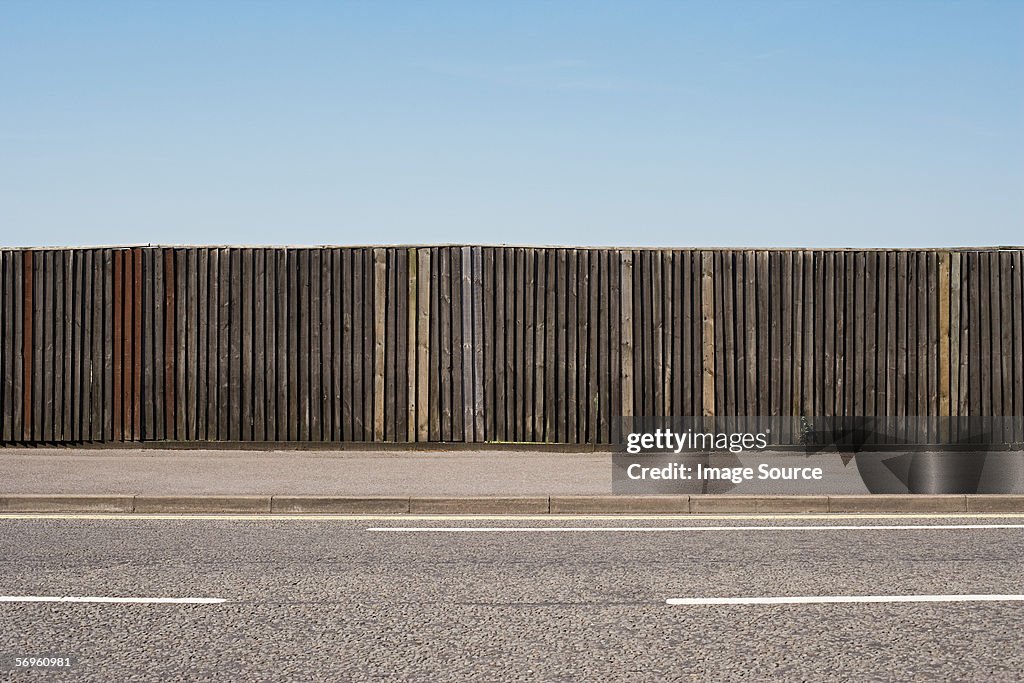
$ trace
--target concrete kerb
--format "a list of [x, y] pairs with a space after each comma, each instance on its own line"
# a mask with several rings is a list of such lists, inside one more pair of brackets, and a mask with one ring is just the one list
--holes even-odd
[[690, 495], [576, 495], [574, 496], [550, 496], [550, 513], [555, 514], [688, 514], [690, 510]]
[[267, 514], [272, 511], [271, 497], [264, 495], [184, 495], [180, 496], [166, 495], [136, 495], [134, 499], [133, 513], [194, 513], [217, 514]]
[[54, 513], [72, 512], [77, 513], [130, 513], [134, 511], [134, 495], [54, 495], [10, 494], [0, 496], [0, 512], [15, 513], [45, 512]]
[[198, 495], [87, 495], [12, 494], [0, 496], [0, 513], [278, 514], [395, 515], [411, 514], [428, 515], [458, 514], [479, 515], [694, 514], [899, 513], [1024, 513], [1024, 495], [890, 495], [880, 494], [829, 496], [801, 495], [738, 495], [716, 494], [670, 495], [491, 496], [440, 497], [396, 496]]
[[472, 496], [474, 497], [414, 497], [410, 499], [410, 513], [417, 514], [548, 514], [550, 510], [550, 498], [545, 496], [497, 497]]
[[366, 496], [362, 497], [295, 495], [273, 496], [271, 503], [271, 512], [286, 514], [406, 514], [410, 512], [410, 497]]
[[[829, 496], [829, 512], [848, 513], [904, 512], [923, 513], [945, 513], [968, 512], [967, 496], [951, 494], [943, 495], [914, 494], [910, 495], [890, 494], [867, 494], [863, 495]], [[1020, 502], [1024, 504], [1024, 496], [1020, 496]]]

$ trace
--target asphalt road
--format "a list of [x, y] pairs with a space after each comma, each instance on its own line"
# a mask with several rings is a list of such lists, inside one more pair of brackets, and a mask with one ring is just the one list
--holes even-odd
[[[1023, 594], [1024, 528], [949, 529], [687, 530], [695, 526], [1023, 524], [1022, 518], [728, 519], [402, 519], [381, 520], [32, 519], [0, 519], [0, 596], [205, 597], [225, 599], [221, 604], [123, 604], [0, 602], [0, 656], [71, 655], [77, 667], [67, 672], [2, 670], [0, 678], [12, 680], [327, 680], [642, 681], [687, 680], [1024, 680], [1024, 601], [979, 602], [749, 605], [667, 605], [669, 598], [793, 596]], [[540, 527], [676, 527], [671, 531], [540, 531]], [[432, 528], [425, 531], [369, 530], [393, 527]], [[488, 531], [458, 531], [467, 526], [492, 528]]]

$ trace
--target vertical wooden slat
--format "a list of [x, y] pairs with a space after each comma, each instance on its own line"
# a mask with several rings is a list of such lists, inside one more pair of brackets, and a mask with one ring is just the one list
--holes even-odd
[[12, 309], [13, 325], [13, 350], [15, 354], [12, 372], [12, 402], [13, 406], [12, 427], [12, 440], [26, 440], [30, 437], [25, 428], [25, 390], [26, 380], [25, 311], [26, 307], [25, 288], [25, 260], [31, 252], [23, 251], [12, 252], [11, 275], [13, 283], [13, 303]]
[[683, 406], [683, 387], [688, 381], [683, 365], [682, 344], [683, 333], [682, 328], [682, 282], [680, 264], [682, 254], [674, 249], [664, 253], [664, 265], [666, 281], [666, 303], [665, 314], [666, 324], [670, 331], [668, 345], [666, 373], [667, 414], [674, 416], [686, 415]]
[[846, 416], [858, 416], [858, 411], [857, 401], [855, 393], [857, 389], [857, 362], [856, 343], [857, 329], [856, 292], [857, 282], [856, 253], [847, 251], [844, 255], [844, 300], [845, 304], [844, 323], [844, 395], [843, 399]]
[[950, 337], [949, 341], [950, 351], [949, 379], [950, 387], [950, 415], [960, 417], [966, 392], [962, 388], [960, 371], [961, 367], [961, 342], [963, 334], [961, 318], [962, 258], [960, 252], [953, 252], [950, 256], [950, 289], [949, 293], [950, 305], [949, 319]]
[[416, 441], [418, 433], [417, 410], [418, 375], [417, 362], [419, 351], [417, 340], [417, 331], [419, 323], [418, 280], [418, 255], [416, 249], [410, 248], [407, 253], [408, 272], [407, 287], [407, 295], [408, 301], [406, 327], [407, 349], [407, 411], [407, 428], [406, 439], [410, 442]]
[[431, 254], [428, 249], [419, 249], [416, 254], [418, 260], [417, 269], [419, 276], [416, 281], [417, 289], [416, 295], [417, 303], [417, 324], [416, 337], [417, 341], [416, 358], [417, 375], [416, 380], [416, 441], [428, 441], [429, 361], [430, 349], [429, 345], [430, 305], [430, 292]]
[[203, 344], [206, 361], [205, 396], [208, 404], [206, 409], [205, 439], [218, 440], [218, 427], [219, 383], [218, 379], [219, 347], [218, 339], [220, 323], [219, 315], [220, 311], [220, 270], [219, 249], [211, 248], [206, 251], [206, 259], [207, 305], [204, 320], [206, 331]]
[[994, 409], [994, 414], [1000, 416], [1012, 415], [1012, 370], [1010, 362], [1012, 353], [1012, 345], [1011, 332], [1013, 328], [1012, 314], [1010, 309], [1011, 277], [1010, 271], [1009, 254], [1004, 251], [991, 253], [992, 264], [993, 310], [998, 306], [998, 315], [993, 315], [993, 335], [999, 341], [993, 340], [993, 349], [994, 361], [992, 371], [994, 377], [998, 378], [998, 386], [994, 395], [994, 403], [998, 403], [998, 408]]
[[38, 299], [42, 331], [41, 344], [41, 378], [42, 382], [40, 395], [41, 431], [41, 439], [45, 441], [54, 441], [54, 365], [54, 322], [51, 310], [55, 293], [54, 278], [54, 250], [47, 250], [39, 253], [40, 268], [39, 293]]
[[108, 296], [109, 270], [106, 266], [105, 256], [109, 257], [109, 250], [88, 250], [81, 252], [80, 280], [83, 290], [76, 307], [82, 325], [80, 343], [81, 367], [76, 374], [82, 405], [79, 437], [86, 440], [107, 440], [112, 438], [111, 422], [112, 418], [111, 404], [105, 399], [110, 385], [109, 338], [106, 334], [111, 307]]
[[509, 349], [507, 342], [506, 317], [507, 301], [506, 270], [505, 266], [508, 249], [503, 247], [496, 247], [494, 251], [494, 397], [493, 409], [495, 430], [492, 434], [496, 441], [507, 441], [507, 408], [510, 403], [506, 370], [506, 355]]
[[[311, 249], [302, 248], [292, 251], [291, 266], [293, 277], [290, 307], [291, 334], [290, 361], [294, 366], [290, 376], [292, 400], [296, 406], [293, 427], [293, 440], [306, 441], [311, 439], [312, 404], [313, 398], [310, 362], [311, 336], [311, 293]], [[358, 311], [362, 303], [361, 280], [357, 286], [353, 284], [354, 310]], [[355, 439], [362, 440], [362, 413], [360, 408]], [[358, 251], [354, 249], [354, 256], [358, 256]]]
[[966, 348], [965, 366], [961, 370], [961, 376], [967, 378], [968, 385], [967, 415], [976, 416], [982, 415], [981, 343], [980, 345], [982, 317], [979, 296], [979, 253], [971, 251], [965, 254], [967, 261], [967, 279], [964, 297], [964, 301], [967, 319], [967, 343], [962, 345]]
[[520, 328], [519, 320], [516, 316], [517, 298], [515, 293], [516, 273], [516, 248], [503, 248], [505, 301], [504, 320], [505, 365], [503, 370], [506, 391], [504, 405], [505, 439], [511, 441], [516, 439], [516, 416], [517, 388], [515, 366], [517, 356], [516, 337]]
[[650, 288], [649, 294], [651, 317], [650, 335], [651, 341], [650, 347], [652, 352], [650, 356], [652, 373], [648, 380], [651, 389], [652, 405], [651, 415], [661, 416], [665, 414], [664, 409], [664, 325], [662, 293], [663, 275], [660, 251], [648, 251], [649, 275]]
[[[306, 352], [305, 365], [308, 376], [308, 382], [306, 390], [309, 419], [309, 428], [308, 441], [318, 441], [322, 440], [322, 377], [323, 369], [321, 351], [323, 333], [321, 316], [322, 310], [321, 300], [322, 282], [322, 249], [309, 249], [308, 254], [308, 284], [304, 290], [307, 296], [307, 302], [303, 308], [307, 315], [306, 324], [309, 346]], [[364, 306], [372, 307], [372, 291], [365, 290]], [[372, 424], [366, 423], [367, 434], [365, 438], [370, 440], [372, 432]], [[372, 380], [370, 376], [365, 376], [365, 381], [372, 387]], [[371, 364], [373, 349], [369, 349]]]
[[[431, 382], [430, 393], [430, 423], [431, 439], [436, 440], [438, 433], [443, 441], [446, 432], [452, 440], [461, 441], [463, 437], [462, 353], [462, 260], [456, 247], [442, 247], [434, 252], [436, 258], [432, 266], [434, 270], [432, 308], [437, 312], [431, 319], [430, 371], [436, 374], [436, 381]], [[442, 393], [445, 386], [451, 397], [448, 411], [444, 413]], [[444, 348], [450, 349], [451, 359], [449, 366], [443, 365]], [[449, 422], [449, 431], [445, 432], [444, 421]], [[447, 275], [440, 272], [447, 263]]]
[[536, 319], [535, 314], [536, 290], [535, 281], [536, 269], [535, 249], [527, 248], [522, 251], [523, 261], [522, 266], [524, 275], [523, 304], [524, 317], [522, 318], [523, 328], [523, 353], [519, 371], [523, 379], [523, 391], [521, 400], [523, 404], [523, 412], [521, 425], [522, 433], [521, 440], [531, 442], [535, 440], [533, 415], [535, 407], [533, 385], [535, 362], [534, 352]]
[[[566, 353], [567, 359], [566, 375], [567, 397], [567, 431], [569, 443], [580, 443], [578, 424], [578, 363], [579, 359], [577, 351], [579, 278], [578, 273], [578, 251], [570, 248], [567, 252], [567, 327]], [[632, 374], [633, 366], [632, 351], [631, 350], [630, 370]], [[630, 275], [632, 275], [632, 265], [630, 266]], [[629, 338], [632, 340], [632, 329]], [[630, 254], [630, 264], [633, 258]], [[631, 383], [630, 390], [634, 389]]]
[[151, 255], [152, 279], [152, 292], [151, 296], [153, 311], [153, 378], [153, 438], [157, 440], [165, 440], [165, 403], [166, 399], [164, 386], [165, 368], [164, 356], [165, 340], [164, 328], [165, 320], [164, 249], [154, 248]]
[[44, 276], [44, 252], [36, 251], [33, 258], [33, 270], [31, 276], [33, 280], [32, 315], [32, 327], [33, 343], [31, 348], [32, 358], [32, 404], [31, 408], [32, 424], [32, 438], [37, 441], [43, 439], [44, 413], [44, 381], [46, 366], [44, 353], [46, 341], [44, 331], [45, 318], [43, 305], [46, 298]]
[[701, 300], [703, 388], [702, 407], [702, 415], [712, 417], [715, 413], [715, 335], [714, 300], [714, 264], [712, 252], [701, 252]]
[[546, 346], [545, 339], [547, 328], [546, 324], [547, 286], [546, 255], [547, 250], [536, 250], [536, 287], [534, 341], [534, 352], [531, 366], [529, 370], [533, 375], [534, 397], [533, 423], [532, 428], [534, 441], [544, 441], [544, 414], [547, 409], [545, 402], [545, 375], [544, 371]]
[[[64, 279], [66, 259], [68, 255], [67, 250], [53, 251], [53, 303], [51, 307], [51, 313], [53, 320], [53, 424], [53, 433], [52, 437], [54, 441], [67, 441], [64, 427], [65, 410], [67, 406], [64, 390], [65, 374], [65, 336], [66, 322], [64, 304], [66, 288]], [[2, 349], [5, 340], [0, 340], [0, 349]], [[0, 410], [2, 410], [2, 396], [0, 396]], [[0, 300], [0, 310], [2, 310], [2, 300]], [[0, 292], [2, 292], [2, 283], [0, 283]]]
[[281, 440], [281, 431], [282, 403], [285, 399], [282, 394], [281, 369], [278, 363], [279, 351], [278, 346], [281, 340], [281, 325], [279, 309], [280, 293], [278, 268], [280, 252], [266, 248], [263, 252], [265, 278], [262, 284], [263, 290], [265, 330], [264, 348], [266, 368], [264, 383], [266, 399], [265, 418], [266, 422], [265, 435], [268, 441]]
[[488, 246], [482, 250], [482, 267], [483, 281], [482, 298], [483, 350], [484, 426], [484, 433], [482, 441], [494, 441], [496, 432], [495, 417], [495, 382], [496, 378], [495, 367], [495, 294], [494, 283], [495, 273], [494, 248]]
[[907, 266], [908, 260], [906, 252], [898, 252], [897, 257], [896, 273], [897, 311], [896, 350], [896, 416], [906, 416], [913, 413], [908, 409], [909, 403], [907, 397], [908, 341], [908, 309], [909, 299]]
[[[354, 334], [355, 313], [354, 284], [354, 254], [352, 249], [342, 249], [342, 285], [341, 294], [343, 298], [342, 321], [342, 338], [343, 346], [342, 369], [343, 384], [342, 405], [343, 441], [358, 441], [361, 437], [356, 435], [357, 412], [360, 407], [355, 403], [354, 377], [356, 365], [359, 361], [355, 347]], [[415, 387], [415, 367], [414, 358], [410, 356], [410, 381]], [[410, 392], [412, 402], [410, 409], [414, 408], [414, 392]], [[415, 339], [415, 332], [410, 330], [410, 338]], [[415, 282], [415, 272], [413, 272], [411, 283]], [[415, 421], [410, 416], [410, 425]], [[410, 435], [410, 441], [416, 440]]]
[[816, 252], [804, 252], [802, 256], [803, 264], [803, 293], [804, 301], [803, 308], [804, 314], [802, 328], [802, 349], [803, 359], [801, 363], [803, 380], [801, 391], [801, 399], [798, 405], [798, 415], [811, 416], [821, 414], [815, 408], [815, 390], [820, 380], [816, 377], [817, 363], [817, 340], [815, 322], [817, 287], [815, 265]]
[[483, 290], [482, 251], [480, 247], [472, 247], [472, 256], [473, 271], [472, 278], [473, 330], [473, 347], [474, 351], [473, 362], [474, 386], [474, 440], [478, 442], [485, 442], [484, 425], [484, 365]]
[[10, 279], [12, 251], [0, 248], [0, 441], [7, 442], [13, 441], [13, 403], [12, 399], [14, 343], [12, 317], [14, 313], [11, 277]]
[[764, 361], [759, 356], [758, 337], [764, 335], [758, 326], [757, 311], [758, 307], [757, 286], [757, 254], [753, 251], [744, 251], [743, 256], [743, 276], [742, 285], [744, 292], [744, 316], [745, 352], [744, 361], [745, 381], [745, 416], [759, 416], [758, 386], [759, 382], [759, 362]]
[[[218, 357], [218, 438], [228, 440], [233, 439], [233, 428], [232, 424], [235, 405], [232, 398], [232, 361], [231, 346], [233, 297], [231, 284], [233, 273], [237, 268], [237, 263], [232, 257], [232, 249], [219, 249], [219, 270]], [[294, 400], [291, 404], [291, 410], [296, 409]], [[288, 438], [295, 438], [293, 434]]]
[[[322, 263], [323, 249], [309, 249], [308, 321], [309, 346], [307, 360], [309, 379], [308, 391], [309, 421], [309, 440], [319, 442], [323, 437], [323, 367], [322, 347], [324, 334], [322, 317]], [[367, 290], [364, 306], [372, 307], [372, 292]], [[372, 385], [372, 380], [367, 376], [366, 381]], [[373, 350], [369, 349], [371, 364]], [[368, 431], [372, 431], [372, 425], [367, 424]]]
[[887, 253], [882, 251], [876, 254], [875, 271], [877, 281], [875, 285], [875, 300], [877, 309], [873, 315], [875, 328], [874, 341], [875, 354], [874, 361], [875, 415], [888, 415], [888, 400], [889, 388], [887, 384], [888, 361], [887, 350], [888, 314], [888, 276]]
[[386, 296], [386, 288], [387, 266], [385, 249], [373, 249], [374, 267], [374, 358], [374, 440], [379, 442], [384, 440], [385, 430], [384, 416], [385, 402], [385, 348], [386, 342], [385, 331], [386, 313], [388, 304]]
[[853, 347], [850, 353], [853, 359], [853, 380], [852, 384], [853, 396], [853, 416], [863, 416], [868, 414], [865, 409], [865, 326], [867, 313], [865, 304], [866, 296], [865, 290], [866, 286], [866, 256], [864, 251], [858, 251], [853, 254], [852, 264], [848, 255], [847, 268], [853, 267], [853, 313], [854, 317], [853, 340]]
[[982, 253], [978, 255], [979, 264], [978, 278], [978, 296], [976, 300], [979, 304], [979, 344], [978, 363], [972, 371], [981, 374], [980, 411], [979, 415], [987, 417], [993, 415], [993, 394], [994, 378], [991, 371], [993, 360], [993, 328], [992, 301], [990, 289], [990, 261], [988, 253]]
[[[1013, 384], [1014, 405], [1011, 414], [1019, 417], [1024, 415], [1024, 259], [1020, 250], [1015, 250], [1012, 255], [1012, 288], [1011, 299], [1013, 311], [1013, 327], [1012, 331], [1013, 345], [1013, 367], [1014, 371]], [[1018, 419], [1015, 441], [1024, 441], [1024, 433], [1020, 432], [1021, 424]]]
[[398, 427], [396, 406], [397, 388], [395, 371], [398, 363], [397, 350], [397, 329], [400, 300], [397, 290], [398, 281], [397, 276], [398, 272], [397, 253], [395, 249], [384, 249], [383, 254], [385, 261], [385, 293], [384, 354], [385, 358], [383, 400], [384, 423], [383, 438], [387, 441], [395, 441]]
[[276, 360], [277, 380], [276, 392], [277, 400], [277, 415], [276, 419], [277, 439], [282, 440], [291, 440], [291, 411], [295, 409], [292, 397], [293, 390], [290, 380], [289, 366], [291, 353], [291, 313], [289, 293], [291, 278], [289, 250], [281, 250], [276, 257], [276, 282], [275, 295], [276, 317], [276, 331], [275, 340], [277, 356]]
[[198, 262], [196, 249], [188, 248], [182, 251], [182, 261], [184, 268], [184, 297], [185, 305], [182, 323], [185, 340], [184, 350], [185, 372], [184, 392], [185, 398], [185, 439], [194, 440], [198, 438], [198, 429], [199, 417], [198, 404], [201, 400], [198, 390], [198, 358], [199, 354], [198, 343], [198, 335], [200, 322], [198, 308]]
[[142, 407], [140, 439], [149, 440], [154, 439], [155, 395], [153, 388], [153, 371], [156, 366], [154, 359], [154, 300], [153, 279], [154, 275], [153, 262], [153, 249], [148, 248], [141, 251], [141, 262], [140, 273], [142, 277], [142, 290], [141, 294], [142, 316], [141, 320], [142, 332], [142, 340], [141, 357], [142, 361], [141, 392]]
[[[343, 396], [348, 377], [343, 375], [343, 369], [346, 350], [343, 344], [344, 335], [343, 322], [343, 291], [346, 287], [342, 266], [342, 249], [331, 249], [331, 283], [333, 355], [332, 366], [332, 396], [333, 422], [334, 426], [332, 440], [345, 441], [345, 433], [343, 404], [344, 400]], [[401, 409], [404, 415], [405, 407], [404, 400]], [[404, 382], [400, 382], [400, 386], [405, 386]]]
[[598, 300], [600, 281], [600, 270], [598, 266], [598, 260], [600, 253], [595, 249], [588, 252], [590, 273], [587, 279], [587, 300], [584, 304], [588, 306], [587, 317], [587, 391], [586, 395], [587, 403], [587, 443], [596, 443], [598, 439], [598, 413], [600, 409], [598, 393], [598, 374], [599, 364], [598, 337], [601, 333]]
[[[187, 279], [189, 271], [187, 258], [189, 249], [175, 249], [175, 270], [176, 308], [175, 313], [176, 334], [175, 365], [176, 369], [175, 388], [176, 404], [175, 408], [176, 422], [176, 434], [178, 439], [188, 439], [186, 427], [188, 418], [187, 406], [193, 399], [189, 396], [187, 382], [188, 362], [187, 349], [189, 332], [186, 312], [189, 302]], [[236, 332], [241, 328], [237, 322], [233, 320], [233, 328]], [[237, 440], [240, 436], [236, 433], [233, 437]], [[236, 295], [236, 301], [241, 298]]]
[[937, 305], [938, 329], [938, 415], [947, 416], [951, 414], [950, 407], [950, 288], [950, 252], [940, 252], [938, 260]]
[[[252, 359], [251, 363], [252, 383], [252, 419], [253, 425], [251, 439], [255, 441], [265, 441], [267, 437], [267, 415], [268, 393], [266, 389], [268, 370], [266, 362], [266, 332], [267, 328], [265, 286], [267, 280], [266, 251], [262, 249], [253, 249], [252, 254], [252, 293], [251, 297], [252, 307]], [[199, 378], [204, 375], [200, 366]], [[199, 386], [202, 388], [202, 379]]]
[[[443, 248], [437, 252], [438, 262], [433, 265], [438, 272], [436, 301], [438, 302], [436, 318], [439, 328], [439, 341], [440, 347], [437, 352], [440, 365], [438, 384], [440, 417], [439, 415], [441, 441], [452, 441], [453, 406], [452, 337], [452, 314], [453, 310], [451, 262], [451, 250]], [[461, 287], [461, 283], [455, 283], [455, 287]], [[461, 410], [462, 406], [457, 406], [456, 410]]]
[[762, 250], [755, 253], [755, 272], [757, 307], [756, 311], [757, 339], [757, 356], [758, 360], [757, 371], [757, 402], [758, 408], [754, 415], [770, 415], [770, 401], [771, 371], [770, 344], [771, 340], [769, 314], [770, 281], [768, 273], [769, 256], [767, 251]]
[[[607, 325], [609, 329], [609, 358], [608, 371], [610, 379], [609, 389], [610, 393], [609, 400], [607, 441], [611, 443], [617, 442], [621, 437], [620, 417], [624, 415], [622, 403], [622, 321], [621, 296], [622, 274], [621, 260], [618, 252], [610, 250], [606, 253], [610, 307]], [[560, 393], [557, 400], [561, 400]]]
[[778, 252], [769, 252], [768, 257], [768, 295], [770, 308], [768, 316], [770, 327], [768, 331], [770, 338], [769, 346], [770, 362], [770, 370], [767, 382], [770, 388], [769, 403], [769, 415], [782, 415], [782, 363], [783, 347], [782, 338], [783, 318], [782, 307], [783, 303], [782, 282], [782, 254]]
[[132, 440], [139, 440], [141, 429], [141, 386], [142, 364], [142, 271], [141, 249], [135, 248], [130, 251], [128, 255], [132, 260], [132, 326], [131, 333], [133, 350], [132, 354], [131, 381], [132, 409], [131, 434]]
[[5, 362], [10, 357], [12, 339], [6, 324], [10, 314], [10, 303], [7, 294], [9, 290], [7, 284], [6, 274], [8, 270], [8, 251], [0, 247], [0, 442], [6, 442], [11, 440], [8, 425], [10, 421], [11, 411], [9, 396], [6, 389], [10, 373]]
[[[999, 366], [993, 368], [993, 374], [999, 376], [1001, 393], [997, 415], [1006, 416], [1014, 415], [1013, 408], [1013, 334], [1014, 324], [1011, 300], [1013, 276], [1011, 254], [1006, 251], [992, 253], [994, 271], [998, 272], [998, 279], [993, 278], [993, 286], [998, 288], [998, 293], [1000, 314], [998, 319], [994, 321], [994, 327], [1000, 337], [998, 358]], [[1007, 439], [1011, 436], [1008, 430], [1004, 430], [1003, 437]]]
[[396, 440], [401, 441], [409, 440], [408, 406], [410, 399], [410, 386], [407, 371], [409, 358], [412, 354], [414, 337], [408, 334], [415, 331], [415, 308], [410, 298], [411, 289], [408, 284], [410, 269], [413, 265], [406, 250], [396, 249], [398, 268], [396, 275], [396, 289], [399, 299], [399, 304], [397, 309], [396, 326], [397, 355], [396, 360], [396, 383], [397, 387], [396, 406], [397, 427]]
[[897, 253], [889, 252], [886, 259], [887, 299], [886, 311], [887, 315], [886, 352], [886, 415], [891, 416], [896, 415], [897, 395], [896, 385], [897, 357], [897, 327], [899, 322], [897, 316], [898, 285], [897, 270]]
[[933, 251], [924, 254], [924, 261], [926, 272], [926, 306], [923, 317], [925, 325], [925, 333], [926, 345], [924, 352], [927, 359], [926, 374], [926, 392], [925, 415], [932, 416], [938, 415], [938, 371], [939, 349], [938, 344], [937, 285], [938, 265], [937, 254]]
[[[926, 413], [921, 403], [925, 393], [923, 382], [925, 373], [921, 371], [925, 361], [922, 346], [925, 329], [922, 322], [926, 309], [921, 305], [924, 301], [922, 290], [925, 285], [923, 268], [917, 253], [908, 254], [907, 265], [908, 270], [907, 289], [907, 350], [908, 354], [907, 365], [908, 374], [907, 397], [908, 406], [907, 414], [911, 416], [922, 416]], [[916, 439], [916, 422], [911, 422], [908, 437]]]
[[129, 441], [132, 437], [133, 408], [132, 385], [132, 376], [134, 364], [134, 350], [132, 342], [132, 333], [134, 326], [134, 293], [132, 284], [134, 279], [134, 268], [130, 250], [121, 250], [119, 253], [121, 257], [121, 315], [122, 319], [121, 340], [122, 359], [120, 392], [122, 397], [122, 440]]
[[[119, 441], [124, 440], [123, 403], [123, 379], [124, 351], [123, 346], [124, 298], [124, 252], [120, 250], [115, 250], [112, 255], [113, 261], [113, 297], [111, 301], [113, 309], [113, 360], [112, 371], [113, 393], [113, 439]], [[176, 438], [185, 438], [182, 434], [178, 433]]]
[[736, 336], [735, 282], [734, 261], [732, 252], [719, 251], [715, 254], [722, 269], [718, 271], [716, 285], [719, 291], [720, 306], [716, 309], [722, 314], [719, 319], [722, 332], [722, 371], [719, 376], [723, 385], [721, 393], [724, 399], [720, 403], [722, 409], [719, 414], [732, 416], [737, 415], [737, 382], [739, 378], [736, 363], [739, 354]]
[[621, 352], [620, 356], [621, 366], [621, 405], [623, 417], [630, 417], [634, 415], [633, 365], [634, 361], [633, 344], [633, 315], [632, 311], [633, 293], [633, 256], [630, 250], [619, 251], [621, 268], [620, 301], [621, 311], [620, 322]]
[[393, 249], [381, 249], [381, 257], [384, 263], [383, 268], [384, 272], [382, 290], [382, 297], [385, 302], [381, 329], [384, 340], [382, 344], [383, 366], [382, 370], [383, 380], [381, 394], [381, 417], [384, 422], [380, 432], [382, 441], [394, 442], [395, 422], [394, 400], [396, 391], [394, 380], [395, 354], [395, 319], [398, 302], [395, 293], [395, 281], [396, 267]]
[[[598, 402], [598, 429], [594, 443], [607, 443], [611, 441], [610, 426], [614, 417], [610, 398], [614, 395], [611, 380], [611, 348], [615, 344], [614, 331], [618, 329], [618, 319], [612, 317], [612, 296], [610, 264], [610, 255], [608, 250], [601, 250], [598, 254], [599, 261], [598, 268], [599, 291], [596, 295], [598, 324], [594, 326], [598, 345], [598, 380], [592, 390]], [[554, 314], [554, 253], [548, 253], [549, 279], [547, 311], [548, 343], [546, 350], [549, 372], [554, 366], [553, 352]], [[554, 410], [553, 375], [549, 374], [547, 383], [548, 391], [546, 403], [546, 440], [550, 441], [554, 440], [553, 417]], [[677, 327], [672, 328], [678, 333]]]
[[[243, 249], [228, 249], [227, 255], [230, 263], [228, 298], [229, 306], [228, 351], [228, 385], [227, 392], [228, 412], [227, 419], [229, 438], [236, 441], [244, 439], [243, 422], [248, 416], [243, 401], [244, 382], [242, 377], [243, 369], [243, 340], [242, 313], [244, 304], [242, 290], [244, 286], [243, 261]], [[301, 357], [306, 358], [304, 350]]]
[[643, 416], [655, 416], [655, 381], [654, 376], [656, 359], [654, 351], [656, 330], [654, 322], [654, 291], [652, 253], [646, 249], [639, 252], [639, 260], [640, 304], [635, 308], [639, 309], [641, 322], [639, 340], [640, 355], [639, 372], [643, 411]]
[[363, 365], [363, 404], [364, 440], [372, 442], [373, 432], [374, 385], [373, 380], [374, 343], [373, 296], [373, 254], [371, 249], [360, 249], [363, 266], [363, 280], [364, 304], [361, 311], [363, 319], [363, 333], [361, 349], [361, 357]]

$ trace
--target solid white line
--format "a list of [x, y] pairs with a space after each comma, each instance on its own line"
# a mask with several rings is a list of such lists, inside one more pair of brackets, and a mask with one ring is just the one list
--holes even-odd
[[724, 531], [820, 531], [853, 530], [883, 531], [898, 530], [979, 530], [1004, 529], [1024, 529], [1024, 524], [974, 524], [952, 525], [869, 525], [823, 525], [819, 526], [797, 525], [721, 526], [666, 526], [644, 527], [585, 527], [581, 526], [565, 527], [438, 527], [369, 527], [366, 531], [377, 532], [420, 532], [453, 533], [471, 532], [480, 533], [503, 532], [537, 532], [541, 533], [562, 532], [701, 532]]
[[965, 595], [900, 595], [878, 596], [865, 595], [843, 596], [803, 596], [781, 597], [743, 597], [721, 598], [672, 598], [665, 601], [669, 605], [756, 605], [801, 604], [862, 603], [973, 602], [1024, 601], [1024, 595]]
[[168, 597], [113, 597], [91, 596], [0, 596], [0, 602], [57, 602], [80, 603], [118, 603], [141, 604], [217, 604], [225, 602], [225, 599], [217, 598], [191, 597], [180, 598]]
[[292, 521], [309, 522], [342, 521], [541, 521], [605, 520], [612, 521], [641, 520], [705, 521], [710, 520], [859, 520], [882, 519], [1024, 519], [1024, 513], [840, 513], [800, 514], [796, 513], [724, 514], [537, 514], [530, 515], [514, 514], [409, 514], [405, 513], [387, 514], [287, 514], [281, 513], [259, 514], [130, 513], [24, 513], [0, 513], [0, 520], [25, 521], [29, 520], [150, 521], [178, 520], [197, 521], [268, 521], [275, 522]]

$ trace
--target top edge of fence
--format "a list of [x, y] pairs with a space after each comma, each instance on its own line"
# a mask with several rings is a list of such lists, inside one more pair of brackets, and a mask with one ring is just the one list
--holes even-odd
[[332, 244], [310, 245], [236, 244], [173, 244], [142, 243], [138, 244], [55, 246], [0, 246], [0, 251], [69, 251], [151, 249], [256, 249], [289, 250], [358, 249], [410, 249], [465, 248], [540, 249], [564, 249], [594, 251], [660, 251], [709, 252], [800, 252], [855, 253], [873, 252], [882, 253], [964, 253], [979, 252], [1024, 251], [1024, 246], [1007, 245], [985, 246], [925, 247], [772, 247], [746, 246], [724, 247], [690, 246], [605, 246], [581, 245], [535, 245], [475, 243], [411, 244]]

